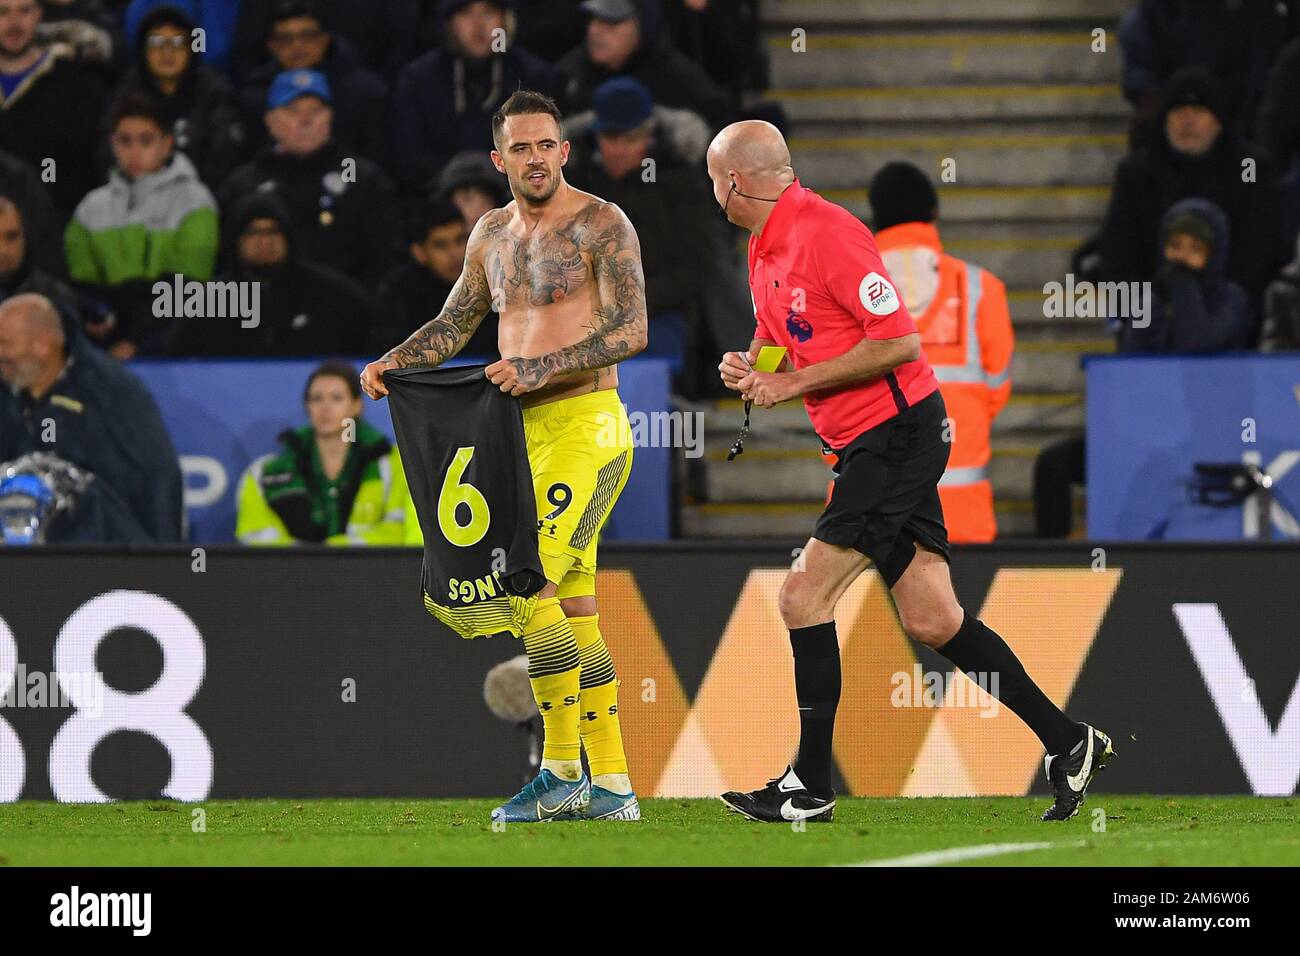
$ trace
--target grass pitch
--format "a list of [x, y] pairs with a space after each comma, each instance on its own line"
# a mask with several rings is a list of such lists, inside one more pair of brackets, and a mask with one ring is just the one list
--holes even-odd
[[[802, 833], [791, 826], [755, 824], [729, 812], [716, 800], [643, 800], [641, 823], [590, 822], [514, 825], [495, 832], [489, 823], [492, 800], [303, 800], [211, 801], [195, 805], [165, 802], [76, 805], [30, 802], [0, 805], [0, 866], [450, 865], [454, 866], [623, 865], [821, 865], [873, 863], [1038, 866], [1300, 865], [1300, 798], [1125, 796], [1095, 795], [1072, 822], [1048, 824], [1039, 821], [1045, 798], [893, 799], [841, 798], [832, 824], [807, 824]], [[198, 808], [207, 832], [193, 832]], [[954, 851], [979, 845], [973, 856]]]

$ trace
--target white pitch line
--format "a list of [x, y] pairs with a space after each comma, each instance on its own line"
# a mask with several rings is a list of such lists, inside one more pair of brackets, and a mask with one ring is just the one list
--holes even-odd
[[1083, 841], [1071, 842], [1034, 842], [987, 844], [952, 848], [913, 854], [899, 857], [866, 861], [845, 865], [857, 867], [914, 867], [943, 865], [970, 860], [1015, 853], [1035, 851], [1056, 847], [1084, 845]]

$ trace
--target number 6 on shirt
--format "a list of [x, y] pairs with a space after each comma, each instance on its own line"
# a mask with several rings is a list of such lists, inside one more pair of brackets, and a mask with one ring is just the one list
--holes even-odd
[[[437, 512], [439, 528], [448, 542], [459, 547], [469, 547], [478, 543], [486, 534], [490, 525], [490, 509], [484, 496], [474, 485], [460, 481], [467, 469], [474, 453], [474, 446], [463, 446], [458, 448], [445, 474], [438, 501]], [[468, 508], [469, 520], [463, 524], [459, 521], [458, 509], [463, 504]]]

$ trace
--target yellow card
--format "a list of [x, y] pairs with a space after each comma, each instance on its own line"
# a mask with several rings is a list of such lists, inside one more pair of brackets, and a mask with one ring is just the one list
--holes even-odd
[[775, 372], [783, 360], [787, 352], [787, 348], [778, 346], [763, 346], [760, 351], [753, 365], [754, 370], [761, 372]]

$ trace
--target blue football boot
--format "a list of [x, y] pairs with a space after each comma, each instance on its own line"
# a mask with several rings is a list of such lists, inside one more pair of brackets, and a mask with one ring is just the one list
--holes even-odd
[[576, 816], [565, 817], [565, 819], [641, 819], [641, 805], [637, 803], [637, 793], [616, 793], [603, 787], [597, 787], [594, 783], [591, 787], [591, 800], [585, 809], [578, 810]]
[[492, 811], [491, 818], [492, 822], [517, 823], [546, 822], [562, 815], [583, 810], [589, 804], [592, 790], [589, 779], [585, 774], [577, 781], [566, 781], [547, 769], [542, 769], [537, 776], [509, 801]]
[[590, 792], [590, 800], [585, 808], [565, 816], [565, 820], [604, 820], [639, 821], [641, 817], [639, 806], [635, 793], [619, 794], [599, 786], [593, 785]]

